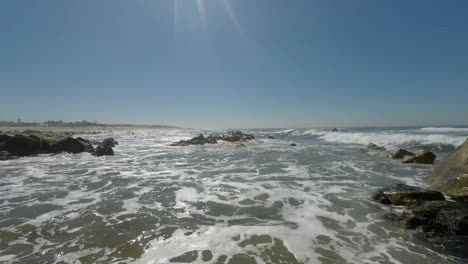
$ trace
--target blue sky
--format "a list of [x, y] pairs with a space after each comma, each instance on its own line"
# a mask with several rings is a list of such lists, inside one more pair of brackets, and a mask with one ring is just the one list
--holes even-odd
[[0, 120], [14, 120], [21, 118], [26, 121], [63, 120], [88, 120], [111, 123], [167, 124], [189, 127], [305, 127], [328, 126], [433, 125], [468, 124], [468, 1], [342, 0], [160, 0], [149, 1], [95, 0], [65, 1], [60, 0], [24, 1], [0, 0]]

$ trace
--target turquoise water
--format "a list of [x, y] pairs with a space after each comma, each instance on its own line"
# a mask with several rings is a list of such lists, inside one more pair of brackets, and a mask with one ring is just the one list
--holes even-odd
[[[355, 128], [332, 133], [325, 129], [293, 129], [243, 130], [256, 135], [257, 139], [243, 144], [223, 142], [216, 145], [177, 147], [169, 147], [170, 143], [212, 131], [174, 129], [170, 130], [105, 133], [86, 137], [96, 139], [112, 136], [119, 142], [114, 156], [96, 158], [86, 153], [31, 157], [8, 161], [0, 161], [0, 262], [11, 263], [167, 263], [181, 261], [198, 263], [265, 263], [463, 263], [462, 254], [454, 248], [445, 248], [382, 218], [389, 209], [368, 201], [369, 192], [389, 184], [398, 182], [427, 187], [427, 178], [433, 166], [425, 165], [405, 165], [385, 157], [386, 153], [381, 151], [368, 151], [365, 146], [371, 142], [391, 149], [405, 147], [411, 150], [428, 149], [435, 151], [439, 160], [467, 138], [468, 128]], [[271, 135], [277, 139], [267, 139]]]

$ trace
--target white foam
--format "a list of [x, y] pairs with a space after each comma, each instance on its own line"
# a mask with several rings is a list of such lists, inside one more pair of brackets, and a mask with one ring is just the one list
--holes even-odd
[[466, 137], [441, 134], [421, 134], [399, 133], [391, 133], [387, 132], [377, 133], [351, 132], [329, 132], [320, 134], [319, 139], [323, 140], [327, 142], [337, 143], [356, 144], [367, 145], [371, 143], [392, 148], [395, 148], [399, 146], [411, 144], [420, 145], [449, 145], [458, 146], [466, 140]]
[[467, 132], [468, 134], [468, 128], [464, 128], [446, 127], [423, 127], [425, 128], [420, 128], [421, 131], [434, 133], [445, 133], [462, 132]]

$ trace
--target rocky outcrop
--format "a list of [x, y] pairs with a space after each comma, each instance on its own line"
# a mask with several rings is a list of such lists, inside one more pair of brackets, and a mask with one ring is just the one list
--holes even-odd
[[273, 136], [269, 136], [268, 139], [275, 139], [275, 137]]
[[427, 202], [418, 207], [404, 213], [401, 218], [404, 226], [409, 229], [420, 229], [425, 235], [430, 237], [447, 236], [468, 236], [468, 204], [448, 201], [435, 201], [433, 202]]
[[246, 134], [240, 131], [231, 131], [222, 135], [214, 136], [213, 137], [217, 140], [232, 142], [240, 142], [247, 141], [255, 139], [255, 137], [251, 134]]
[[83, 138], [78, 138], [66, 137], [66, 138], [58, 140], [58, 141], [50, 146], [50, 147], [51, 152], [57, 153], [62, 152], [72, 153], [74, 154], [84, 152], [90, 152], [90, 153], [94, 151], [94, 147], [89, 143], [90, 142], [82, 139]]
[[39, 154], [43, 152], [42, 144], [41, 140], [40, 140], [22, 135], [16, 135], [11, 137], [4, 135], [2, 137], [2, 141], [0, 144], [0, 151], [5, 151], [9, 153], [14, 156], [26, 156], [35, 155]]
[[213, 137], [212, 136], [204, 137], [204, 135], [200, 134], [200, 135], [189, 140], [181, 140], [170, 145], [173, 146], [183, 146], [196, 145], [213, 144], [217, 144], [217, 140]]
[[253, 135], [249, 134], [245, 134], [239, 131], [234, 131], [236, 132], [229, 132], [225, 134], [221, 135], [212, 135], [205, 137], [204, 135], [200, 134], [200, 135], [189, 140], [182, 140], [174, 143], [169, 146], [183, 146], [196, 145], [213, 144], [217, 144], [219, 140], [220, 141], [237, 142], [242, 142], [254, 139], [256, 138]]
[[381, 189], [372, 194], [371, 198], [376, 201], [383, 204], [391, 205], [404, 206], [408, 206], [412, 207], [421, 204], [426, 201], [438, 201], [445, 200], [444, 195], [440, 192], [437, 191], [424, 189], [403, 184], [394, 184]]
[[430, 179], [431, 183], [434, 187], [443, 191], [455, 199], [464, 200], [468, 200], [468, 140], [467, 140], [451, 154], [444, 159], [434, 170]]
[[372, 194], [372, 199], [383, 204], [390, 205], [407, 206], [403, 212], [387, 214], [387, 219], [398, 221], [406, 228], [411, 229], [416, 229], [422, 231], [424, 235], [429, 237], [452, 236], [464, 236], [468, 235], [468, 204], [445, 200], [443, 194], [437, 191], [428, 190], [402, 184], [397, 184], [383, 188]]
[[339, 129], [338, 128], [334, 128], [330, 131], [333, 132], [339, 132]]
[[393, 152], [389, 155], [390, 158], [397, 159], [402, 159], [408, 156], [413, 157], [411, 156], [415, 156], [415, 154], [411, 152], [404, 149], [398, 149], [397, 151]]
[[[56, 138], [40, 135], [24, 135], [20, 134], [14, 135], [1, 134], [0, 137], [0, 160], [5, 160], [14, 159], [19, 157], [30, 156], [41, 154], [62, 153], [62, 152], [73, 153], [73, 154], [85, 152], [94, 153], [95, 150], [92, 144], [89, 140], [79, 137], [75, 138], [69, 137], [65, 137], [57, 140]], [[112, 155], [113, 153], [111, 146], [118, 144], [116, 141], [110, 138], [105, 140], [101, 144], [105, 145], [105, 147], [101, 147], [98, 152], [95, 153], [98, 155]]]
[[410, 163], [429, 164], [434, 164], [435, 158], [436, 160], [436, 155], [432, 152], [428, 151], [424, 151], [412, 156], [408, 156], [404, 158], [402, 162], [405, 163]]

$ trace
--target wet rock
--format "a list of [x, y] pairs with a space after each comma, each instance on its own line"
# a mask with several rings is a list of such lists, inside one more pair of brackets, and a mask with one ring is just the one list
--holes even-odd
[[211, 135], [207, 137], [201, 134], [200, 135], [189, 140], [182, 140], [178, 142], [171, 144], [171, 146], [181, 146], [198, 145], [211, 144], [215, 144], [219, 143], [217, 141], [240, 142], [251, 140], [256, 138], [253, 135], [249, 134], [245, 134], [240, 131], [236, 131], [234, 132], [229, 132], [222, 135]]
[[275, 139], [275, 137], [273, 136], [269, 136], [268, 139]]
[[10, 138], [11, 137], [5, 134], [0, 134], [0, 144], [4, 142]]
[[77, 139], [70, 137], [66, 137], [66, 138], [58, 140], [56, 143], [50, 146], [51, 151], [56, 153], [59, 152], [64, 152], [76, 154], [77, 153], [88, 152], [92, 152], [94, 151], [94, 147], [88, 142], [83, 140], [84, 139], [78, 138]]
[[408, 156], [415, 156], [415, 154], [409, 151], [402, 149], [400, 149], [390, 154], [389, 157], [395, 159], [402, 159]]
[[175, 257], [169, 260], [169, 262], [173, 262], [186, 263], [194, 262], [198, 257], [198, 251], [194, 250], [185, 253], [177, 257]]
[[256, 196], [253, 198], [254, 200], [265, 201], [270, 197], [267, 193], [264, 193], [260, 194]]
[[14, 156], [12, 156], [9, 152], [5, 151], [0, 151], [0, 161], [10, 160], [15, 159], [20, 157]]
[[425, 235], [430, 237], [445, 236], [468, 236], [468, 204], [448, 201], [439, 201], [433, 202], [427, 202], [422, 205], [407, 212], [402, 217], [402, 221], [405, 227], [409, 229], [421, 229]]
[[463, 174], [462, 176], [458, 177], [450, 183], [445, 186], [444, 191], [446, 191], [448, 195], [449, 194], [452, 199], [462, 202], [468, 202], [468, 174]]
[[229, 259], [228, 264], [257, 264], [254, 257], [242, 254], [235, 254]]
[[41, 139], [39, 136], [35, 135], [29, 135], [29, 139], [30, 138], [38, 140], [42, 140]]
[[396, 185], [391, 185], [378, 190], [371, 195], [372, 199], [380, 203], [390, 205], [400, 205], [413, 207], [421, 204], [427, 201], [436, 201], [445, 200], [444, 195], [440, 192], [437, 191], [424, 189], [403, 184], [394, 184]]
[[434, 170], [431, 176], [430, 180], [432, 185], [437, 188], [447, 193], [448, 195], [460, 198], [461, 197], [468, 197], [468, 176], [468, 140], [467, 140], [451, 154], [444, 159]]
[[369, 143], [368, 146], [369, 149], [380, 150], [385, 150], [385, 147], [381, 146], [379, 146], [373, 143]]
[[333, 132], [338, 132], [341, 131], [337, 128], [334, 128], [330, 131]]
[[101, 146], [105, 148], [112, 148], [119, 144], [118, 143], [115, 139], [111, 138], [108, 138], [104, 139], [100, 145]]
[[217, 144], [217, 141], [213, 136], [205, 137], [201, 134], [200, 135], [189, 140], [182, 140], [178, 142], [171, 144], [171, 146], [183, 146], [196, 145], [213, 144]]
[[203, 250], [202, 253], [202, 260], [206, 262], [207, 262], [212, 260], [213, 256], [212, 252], [209, 250]]
[[217, 140], [232, 142], [240, 142], [247, 141], [255, 139], [255, 137], [251, 134], [246, 134], [240, 131], [231, 131], [222, 135], [212, 136], [213, 137]]
[[97, 146], [93, 153], [91, 154], [94, 156], [99, 156], [97, 157], [104, 156], [109, 156], [114, 155], [114, 151], [113, 151], [112, 147], [106, 146], [108, 147], [101, 146]]
[[239, 204], [244, 205], [254, 205], [256, 202], [251, 199], [245, 199], [240, 201], [239, 200]]
[[226, 255], [223, 255], [219, 256], [217, 260], [214, 264], [224, 264], [227, 259], [227, 256]]
[[403, 163], [410, 163], [429, 164], [433, 164], [436, 158], [436, 155], [432, 152], [428, 151], [424, 151], [414, 156], [407, 156], [407, 157], [403, 159]]
[[295, 143], [291, 143], [289, 146], [297, 146]]
[[41, 141], [33, 138], [27, 137], [23, 135], [16, 135], [12, 137], [6, 136], [7, 138], [4, 137], [2, 143], [0, 143], [0, 151], [5, 151], [9, 153], [14, 156], [27, 156], [39, 154], [42, 152], [42, 145]]

